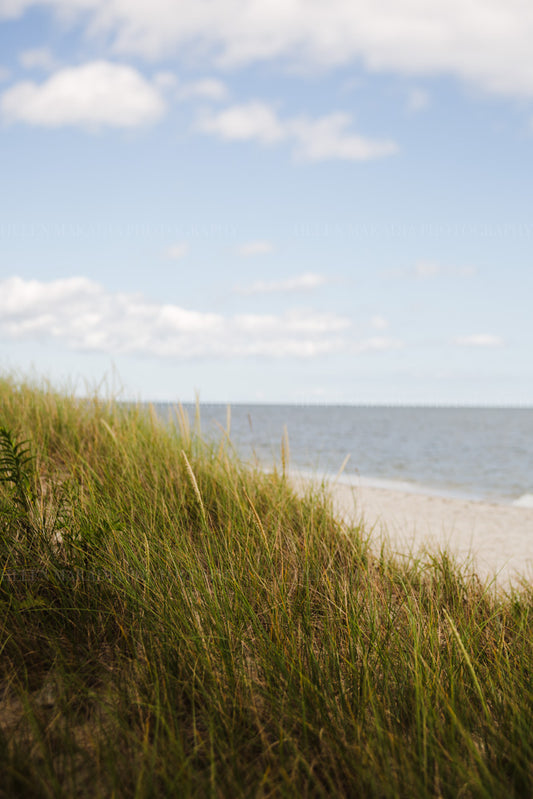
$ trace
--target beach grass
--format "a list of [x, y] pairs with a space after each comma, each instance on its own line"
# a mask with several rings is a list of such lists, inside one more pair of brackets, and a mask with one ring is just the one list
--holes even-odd
[[288, 478], [286, 435], [277, 472], [239, 463], [227, 435], [207, 442], [179, 407], [168, 421], [144, 406], [123, 404], [97, 395], [85, 400], [6, 376], [0, 379], [0, 795], [32, 797], [110, 796], [119, 797], [524, 797], [533, 795], [533, 588], [529, 584], [498, 591], [441, 552], [426, 560], [395, 558], [384, 549], [375, 552], [368, 530], [336, 521], [326, 488], [312, 484], [297, 494]]

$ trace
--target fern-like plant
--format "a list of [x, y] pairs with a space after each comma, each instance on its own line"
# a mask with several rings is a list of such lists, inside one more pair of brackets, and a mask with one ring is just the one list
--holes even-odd
[[33, 514], [34, 499], [32, 488], [32, 474], [30, 465], [33, 460], [28, 441], [17, 441], [7, 428], [0, 426], [0, 485], [5, 484], [9, 489], [7, 497], [0, 498], [0, 509], [2, 517], [0, 528], [3, 540], [2, 544], [12, 545], [18, 540], [27, 544], [34, 541], [37, 530], [33, 521]]
[[12, 491], [12, 497], [18, 508], [26, 514], [30, 513], [32, 502], [31, 480], [29, 465], [33, 460], [27, 441], [16, 442], [10, 431], [4, 427], [0, 427], [0, 483], [10, 484]]

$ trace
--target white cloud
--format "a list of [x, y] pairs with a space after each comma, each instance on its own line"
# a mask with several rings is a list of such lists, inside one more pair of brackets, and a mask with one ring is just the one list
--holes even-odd
[[454, 341], [454, 343], [459, 346], [469, 347], [490, 348], [495, 348], [503, 346], [504, 343], [502, 338], [498, 336], [489, 334], [474, 334], [469, 336], [457, 337]]
[[165, 257], [172, 260], [178, 260], [182, 258], [187, 254], [189, 250], [189, 245], [185, 242], [179, 242], [167, 248], [165, 252]]
[[234, 290], [238, 293], [246, 296], [258, 294], [281, 293], [289, 293], [313, 290], [323, 285], [327, 282], [325, 276], [312, 273], [305, 273], [305, 274], [279, 281], [259, 281], [248, 286], [238, 287]]
[[226, 99], [229, 93], [227, 86], [221, 80], [214, 78], [206, 78], [184, 84], [178, 91], [178, 95], [180, 99], [200, 98], [213, 101], [222, 101]]
[[105, 61], [94, 61], [81, 66], [61, 69], [40, 85], [30, 81], [20, 82], [5, 91], [0, 98], [0, 111], [4, 120], [48, 127], [72, 125], [96, 130], [102, 126], [123, 127], [134, 127], [155, 122], [162, 116], [165, 110], [165, 104], [159, 91], [137, 71], [131, 67]]
[[457, 267], [453, 266], [443, 265], [433, 261], [422, 260], [417, 263], [414, 268], [414, 274], [417, 278], [424, 279], [434, 278], [440, 276], [467, 278], [476, 275], [476, 268], [472, 266], [461, 266]]
[[410, 90], [407, 100], [407, 110], [412, 113], [415, 113], [423, 110], [428, 107], [430, 100], [430, 96], [428, 92], [420, 88], [415, 87]]
[[25, 69], [37, 69], [47, 71], [52, 71], [57, 68], [58, 65], [56, 59], [48, 48], [42, 47], [23, 51], [19, 56], [19, 61]]
[[381, 336], [376, 337], [371, 337], [360, 342], [356, 342], [353, 347], [353, 351], [358, 353], [369, 352], [378, 352], [402, 349], [404, 345], [402, 341], [397, 339]]
[[167, 71], [162, 71], [155, 74], [153, 81], [154, 85], [163, 92], [175, 90], [178, 85], [178, 80], [176, 76], [173, 72]]
[[375, 140], [355, 134], [350, 132], [351, 118], [347, 113], [334, 113], [314, 120], [303, 118], [292, 120], [287, 123], [287, 133], [289, 137], [293, 137], [297, 143], [295, 154], [300, 160], [317, 161], [333, 159], [364, 161], [394, 154], [399, 150], [397, 146], [392, 140]]
[[271, 144], [287, 141], [292, 143], [295, 157], [301, 160], [316, 161], [332, 159], [355, 160], [366, 160], [387, 156], [397, 152], [397, 146], [392, 140], [376, 140], [361, 136], [350, 131], [351, 117], [344, 113], [335, 113], [314, 119], [304, 117], [280, 119], [273, 108], [267, 104], [259, 101], [253, 101], [244, 104], [232, 106], [217, 113], [206, 112], [197, 120], [196, 129], [200, 132], [217, 135], [226, 140], [256, 140], [263, 144]]
[[438, 277], [451, 277], [466, 278], [473, 277], [477, 271], [474, 266], [463, 266], [457, 267], [453, 266], [443, 265], [437, 262], [428, 260], [420, 260], [413, 267], [407, 268], [390, 269], [384, 272], [385, 276], [393, 278], [404, 278], [424, 280], [429, 280]]
[[376, 330], [383, 330], [387, 329], [389, 325], [387, 319], [380, 315], [374, 315], [371, 320], [371, 326]]
[[442, 273], [443, 269], [441, 265], [437, 263], [430, 261], [421, 261], [416, 264], [414, 268], [414, 272], [416, 276], [423, 279], [427, 278], [431, 278], [436, 276]]
[[5, 337], [16, 339], [24, 338], [55, 341], [74, 350], [122, 354], [131, 354], [182, 359], [201, 357], [289, 356], [306, 357], [348, 349], [351, 324], [347, 318], [330, 313], [322, 313], [310, 310], [291, 310], [282, 314], [244, 314], [229, 316], [185, 309], [173, 303], [153, 302], [138, 294], [107, 292], [102, 285], [83, 277], [44, 282], [14, 277], [0, 282], [0, 333]]
[[264, 103], [257, 101], [253, 101], [245, 104], [235, 105], [217, 113], [206, 112], [197, 120], [196, 129], [200, 132], [217, 135], [223, 139], [241, 141], [256, 140], [264, 144], [272, 144], [283, 140], [287, 135], [286, 130], [271, 107]]
[[173, 0], [3, 0], [0, 13], [4, 17], [15, 16], [32, 6], [50, 6], [63, 20], [84, 21], [89, 35], [109, 34], [114, 52], [140, 55], [155, 59], [176, 53], [193, 55], [195, 59], [231, 66], [281, 58], [297, 64], [331, 66], [362, 63], [369, 72], [394, 72], [409, 76], [451, 75], [492, 92], [533, 96], [533, 5], [523, 0], [435, 0], [382, 0], [378, 3], [367, 0], [287, 0], [283, 2], [264, 0], [183, 0], [178, 4]]
[[238, 254], [243, 257], [249, 257], [267, 254], [273, 250], [273, 246], [271, 242], [264, 240], [256, 240], [242, 244], [237, 250]]

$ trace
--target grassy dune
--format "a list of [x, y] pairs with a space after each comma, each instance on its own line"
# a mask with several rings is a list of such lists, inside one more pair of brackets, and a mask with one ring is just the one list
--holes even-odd
[[207, 444], [178, 411], [170, 427], [145, 410], [95, 398], [85, 402], [6, 378], [0, 380], [0, 550], [0, 792], [2, 796], [231, 797], [418, 797], [520, 797], [533, 795], [533, 587], [498, 594], [441, 554], [428, 563], [396, 561], [384, 551], [374, 554], [363, 529], [343, 527], [334, 520], [326, 492], [310, 487], [307, 496], [297, 496], [281, 470], [271, 476], [238, 463], [228, 442]]

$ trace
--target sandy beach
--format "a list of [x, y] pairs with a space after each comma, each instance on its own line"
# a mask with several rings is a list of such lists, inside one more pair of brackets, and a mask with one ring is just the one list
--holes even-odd
[[372, 534], [377, 548], [384, 539], [388, 541], [392, 550], [400, 555], [412, 552], [434, 551], [445, 547], [463, 562], [469, 560], [481, 577], [495, 576], [499, 585], [515, 583], [522, 578], [533, 580], [533, 508], [473, 501], [373, 487], [332, 481], [329, 485], [337, 512], [346, 521], [361, 521]]

